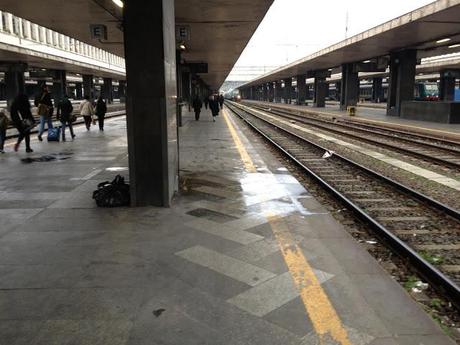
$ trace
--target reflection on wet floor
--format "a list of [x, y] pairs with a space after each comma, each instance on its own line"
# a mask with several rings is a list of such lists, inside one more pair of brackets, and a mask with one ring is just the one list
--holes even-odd
[[35, 162], [49, 162], [59, 160], [68, 160], [73, 153], [71, 152], [60, 152], [60, 153], [44, 155], [37, 157], [30, 157], [22, 158], [21, 161], [22, 162], [27, 164]]

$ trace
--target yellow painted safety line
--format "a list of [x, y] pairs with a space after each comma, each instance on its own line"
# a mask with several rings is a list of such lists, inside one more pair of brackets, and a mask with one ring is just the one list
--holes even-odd
[[239, 153], [247, 171], [253, 173], [257, 172], [257, 170], [252, 160], [243, 144], [238, 135], [236, 131], [227, 114], [227, 112], [225, 108], [223, 111], [223, 116]]
[[270, 225], [279, 245], [285, 261], [291, 274], [293, 280], [299, 291], [301, 299], [321, 343], [328, 340], [334, 340], [336, 344], [347, 345], [352, 344], [348, 337], [348, 332], [344, 327], [341, 320], [317, 278], [313, 270], [303, 254], [301, 249], [296, 243], [288, 228], [279, 216], [267, 215]]
[[[279, 245], [285, 262], [286, 262], [292, 278], [298, 290], [306, 311], [320, 340], [321, 344], [328, 340], [334, 340], [337, 344], [344, 345], [352, 345], [348, 337], [348, 332], [344, 327], [337, 313], [317, 278], [312, 268], [303, 254], [301, 249], [296, 243], [288, 228], [280, 216], [268, 215], [267, 218]], [[255, 172], [256, 170], [251, 158], [241, 141], [239, 136], [229, 118], [225, 109], [223, 115], [242, 160], [248, 172]]]

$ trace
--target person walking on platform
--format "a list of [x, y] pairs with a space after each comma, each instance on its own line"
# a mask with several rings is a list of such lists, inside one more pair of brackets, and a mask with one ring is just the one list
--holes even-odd
[[208, 109], [209, 99], [209, 98], [210, 97], [207, 96], [203, 97], [203, 102], [206, 110]]
[[92, 119], [93, 114], [94, 116], [94, 110], [92, 105], [89, 99], [90, 99], [89, 95], [84, 95], [84, 100], [80, 103], [79, 110], [84, 119], [85, 125], [88, 131], [90, 130]]
[[223, 93], [222, 95], [221, 93], [218, 97], [218, 102], [220, 106], [220, 109], [223, 109], [224, 99]]
[[76, 138], [75, 137], [72, 124], [73, 116], [72, 117], [73, 108], [72, 104], [69, 99], [67, 95], [64, 95], [63, 99], [59, 102], [57, 113], [58, 119], [60, 120], [62, 127], [62, 140], [66, 142], [65, 133], [66, 126], [68, 126], [71, 136], [72, 139]]
[[4, 153], [4, 143], [6, 139], [6, 133], [9, 122], [9, 120], [4, 111], [2, 110], [0, 110], [0, 153]]
[[213, 121], [214, 123], [215, 121], [215, 117], [218, 116], [219, 112], [219, 107], [218, 96], [216, 95], [209, 99], [209, 107], [212, 113]]
[[195, 120], [198, 121], [200, 117], [200, 113], [202, 108], [202, 103], [199, 97], [197, 95], [193, 101], [193, 107], [195, 114]]
[[42, 89], [42, 92], [40, 96], [36, 98], [35, 103], [37, 107], [37, 111], [40, 118], [40, 124], [38, 137], [39, 141], [42, 141], [42, 135], [44, 131], [45, 121], [47, 124], [48, 130], [53, 128], [52, 117], [54, 110], [53, 105], [49, 91], [48, 93], [48, 88], [45, 84]]
[[103, 100], [102, 96], [99, 96], [98, 100], [97, 100], [95, 112], [98, 119], [99, 129], [100, 131], [104, 131], [104, 121], [107, 110], [107, 106], [105, 101]]
[[17, 152], [21, 143], [24, 138], [25, 140], [27, 153], [33, 152], [30, 146], [30, 130], [34, 127], [35, 123], [33, 116], [31, 112], [31, 107], [27, 95], [20, 94], [12, 102], [10, 111], [11, 117], [13, 124], [17, 129], [19, 133], [18, 139], [16, 145], [15, 143], [14, 150]]

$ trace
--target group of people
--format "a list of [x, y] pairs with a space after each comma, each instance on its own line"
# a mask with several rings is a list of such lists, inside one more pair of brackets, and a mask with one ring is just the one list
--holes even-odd
[[[32, 114], [31, 107], [28, 96], [24, 94], [19, 94], [13, 101], [10, 107], [10, 114], [12, 125], [18, 130], [18, 138], [13, 150], [18, 151], [20, 145], [23, 140], [25, 141], [26, 151], [28, 153], [33, 151], [30, 145], [30, 135], [32, 130], [35, 126], [35, 120]], [[38, 140], [43, 141], [42, 136], [45, 130], [45, 123], [48, 130], [55, 128], [53, 122], [54, 106], [50, 94], [46, 85], [42, 87], [42, 91], [35, 99], [35, 104], [39, 118]], [[84, 118], [85, 126], [89, 132], [92, 122], [94, 125], [97, 118], [100, 131], [104, 131], [104, 121], [107, 110], [107, 106], [102, 97], [98, 98], [94, 107], [89, 96], [85, 95], [84, 100], [80, 103], [79, 108], [80, 115]], [[73, 128], [73, 124], [77, 119], [73, 112], [73, 106], [66, 94], [57, 104], [57, 112], [56, 116], [60, 123], [62, 140], [66, 141], [66, 129], [68, 126], [72, 140], [76, 137]], [[4, 144], [6, 137], [6, 131], [10, 121], [4, 112], [0, 110], [0, 153], [4, 153]]]
[[208, 97], [204, 97], [202, 102], [199, 96], [195, 96], [194, 101], [193, 99], [192, 105], [195, 115], [195, 120], [198, 121], [200, 117], [201, 110], [204, 102], [205, 109], [208, 109], [208, 105], [211, 111], [212, 115], [213, 122], [215, 122], [215, 117], [219, 115], [219, 109], [223, 109], [224, 99], [223, 94], [219, 95], [215, 94]]

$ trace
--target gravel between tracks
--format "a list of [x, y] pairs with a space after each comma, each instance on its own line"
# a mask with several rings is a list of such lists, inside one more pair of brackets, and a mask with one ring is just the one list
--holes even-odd
[[[321, 139], [314, 135], [306, 133], [291, 127], [280, 123], [279, 125], [312, 141], [328, 149], [336, 152], [362, 165], [372, 167], [372, 169], [384, 175], [425, 194], [455, 209], [460, 209], [460, 192], [448, 187], [409, 172], [381, 161], [327, 140]], [[422, 166], [419, 159], [415, 162], [411, 162], [415, 165]], [[401, 160], [408, 161], [406, 156], [400, 154]], [[433, 165], [423, 166], [433, 171]], [[353, 142], [350, 138], [345, 138], [346, 141]], [[362, 142], [354, 141], [360, 145], [364, 146]], [[375, 150], [375, 146], [368, 146]], [[387, 154], [382, 150], [378, 151]]]

